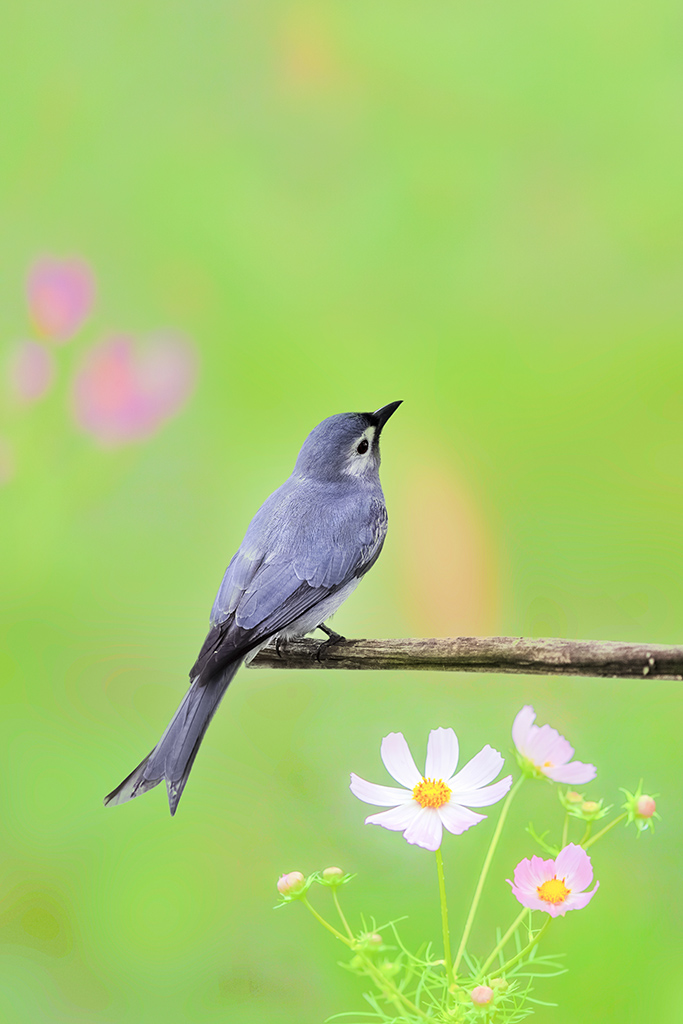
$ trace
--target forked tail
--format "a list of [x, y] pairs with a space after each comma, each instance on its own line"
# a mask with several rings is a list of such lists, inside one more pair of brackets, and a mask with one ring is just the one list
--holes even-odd
[[195, 678], [171, 721], [156, 747], [120, 785], [104, 799], [105, 806], [123, 803], [155, 787], [164, 779], [166, 783], [171, 814], [174, 815], [205, 732], [228, 686], [241, 664], [241, 660], [225, 668], [221, 675], [212, 678], [205, 684], [201, 684], [201, 677]]

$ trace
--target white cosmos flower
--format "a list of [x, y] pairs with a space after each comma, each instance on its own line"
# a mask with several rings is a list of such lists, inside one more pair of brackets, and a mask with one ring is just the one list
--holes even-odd
[[391, 830], [404, 832], [405, 841], [435, 852], [441, 845], [443, 827], [457, 836], [486, 818], [468, 808], [487, 806], [495, 803], [505, 795], [511, 786], [511, 775], [489, 786], [504, 764], [502, 755], [487, 745], [456, 774], [459, 752], [457, 737], [451, 728], [440, 728], [430, 732], [429, 736], [424, 776], [419, 772], [402, 733], [391, 733], [382, 740], [381, 757], [388, 772], [403, 788], [389, 787], [368, 782], [352, 773], [350, 787], [352, 793], [364, 802], [392, 809], [368, 816], [364, 823], [377, 824]]

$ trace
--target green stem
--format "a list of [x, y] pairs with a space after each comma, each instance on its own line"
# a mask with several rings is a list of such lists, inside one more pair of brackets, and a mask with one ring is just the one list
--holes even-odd
[[593, 822], [588, 822], [583, 836], [579, 844], [580, 846], [584, 846], [584, 845], [588, 840], [591, 834], [592, 830]]
[[366, 955], [358, 953], [369, 976], [373, 979], [376, 986], [384, 993], [385, 997], [396, 1005], [401, 1013], [404, 1007], [408, 1008], [411, 1012], [426, 1020], [433, 1020], [425, 1012], [420, 1009], [409, 999], [402, 992], [389, 978], [385, 977], [379, 969], [369, 959]]
[[333, 900], [338, 913], [349, 939], [353, 939], [354, 935], [349, 926], [346, 918], [341, 908], [338, 896], [337, 887], [333, 887], [332, 892]]
[[549, 914], [547, 920], [533, 939], [517, 955], [507, 962], [499, 969], [490, 975], [490, 979], [500, 976], [509, 970], [527, 955], [531, 950], [541, 939], [552, 920]]
[[453, 974], [448, 915], [442, 854], [440, 847], [436, 851], [436, 857], [441, 909], [442, 928], [444, 952], [444, 956], [446, 968], [449, 990], [454, 981]]
[[569, 815], [566, 811], [564, 819], [561, 844], [560, 849], [563, 849], [567, 844], [568, 833], [569, 823]]
[[607, 825], [599, 832], [592, 836], [585, 844], [584, 849], [587, 849], [591, 846], [627, 817], [627, 812], [624, 812]]
[[301, 901], [318, 921], [321, 924], [332, 934], [350, 948], [354, 948], [355, 943], [343, 935], [320, 915], [312, 906], [306, 897], [302, 897]]
[[517, 931], [526, 916], [532, 913], [525, 906], [508, 930], [495, 947], [483, 965], [478, 977], [483, 977], [497, 955], [505, 946], [514, 933]]
[[400, 1011], [405, 1007], [413, 1013], [426, 1020], [432, 1019], [407, 998], [395, 985], [389, 978], [385, 977], [368, 956], [357, 948], [357, 943], [353, 938], [349, 939], [343, 935], [320, 915], [312, 906], [306, 897], [302, 897], [301, 901], [307, 908], [319, 923], [323, 925], [328, 931], [348, 947], [353, 950], [362, 962], [367, 973], [373, 980], [376, 985], [390, 1001], [394, 1003]]
[[457, 977], [457, 972], [465, 950], [483, 888], [507, 815], [512, 800], [526, 776], [522, 775], [512, 787], [506, 797], [490, 844], [473, 898], [453, 967], [453, 975]]

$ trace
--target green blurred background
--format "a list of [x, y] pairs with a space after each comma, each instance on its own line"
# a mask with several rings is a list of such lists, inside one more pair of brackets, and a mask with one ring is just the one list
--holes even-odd
[[[40, 402], [4, 401], [0, 424], [7, 479], [1, 490], [0, 1016], [10, 1021], [315, 1023], [336, 1012], [362, 1008], [361, 983], [335, 966], [340, 952], [298, 905], [273, 914], [276, 876], [338, 864], [360, 875], [346, 892], [351, 919], [407, 915], [405, 941], [439, 940], [434, 858], [391, 833], [361, 824], [367, 810], [347, 791], [348, 771], [385, 782], [378, 745], [388, 730], [404, 731], [420, 762], [430, 727], [454, 726], [467, 759], [487, 741], [507, 753], [513, 716], [528, 701], [600, 770], [588, 793], [614, 803], [643, 776], [665, 817], [654, 838], [621, 830], [591, 852], [602, 889], [589, 908], [554, 924], [546, 949], [567, 951], [570, 972], [536, 991], [560, 1008], [538, 1010], [538, 1022], [681, 1020], [681, 684], [442, 674], [242, 671], [203, 745], [177, 817], [170, 819], [163, 791], [106, 811], [101, 798], [153, 747], [183, 693], [220, 577], [256, 507], [287, 476], [305, 434], [326, 415], [405, 400], [384, 434], [382, 472], [391, 525], [382, 559], [334, 622], [348, 636], [496, 634], [681, 642], [682, 564], [683, 77], [678, 3], [373, 3], [26, 2], [3, 6], [0, 69], [2, 96], [0, 341], [4, 351], [31, 332], [24, 293], [27, 270], [41, 253], [86, 258], [98, 280], [94, 313], [76, 338], [56, 351], [57, 383]], [[143, 336], [162, 327], [190, 337], [201, 366], [194, 395], [148, 439], [106, 447], [75, 425], [68, 396], [83, 353], [111, 331]], [[517, 906], [505, 882], [518, 858], [535, 852], [522, 826], [560, 820], [552, 789], [538, 784], [514, 808], [509, 836], [497, 856], [475, 945], [513, 918]], [[454, 930], [463, 918], [492, 820], [444, 846]]]

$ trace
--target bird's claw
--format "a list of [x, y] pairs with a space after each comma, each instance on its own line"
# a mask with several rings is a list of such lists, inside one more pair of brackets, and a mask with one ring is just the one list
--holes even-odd
[[316, 652], [316, 659], [319, 663], [321, 660], [321, 653], [326, 649], [337, 644], [344, 642], [346, 638], [323, 624], [319, 624], [319, 628], [328, 635], [328, 639], [320, 644]]

